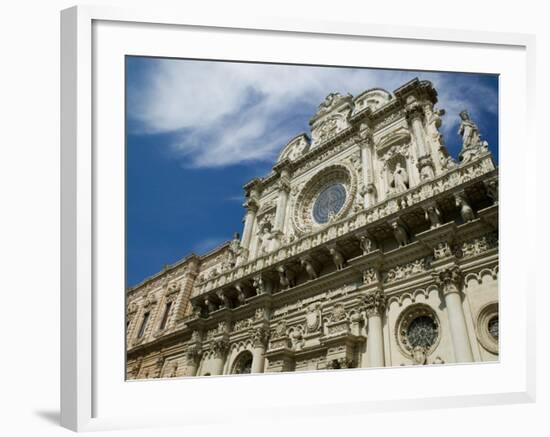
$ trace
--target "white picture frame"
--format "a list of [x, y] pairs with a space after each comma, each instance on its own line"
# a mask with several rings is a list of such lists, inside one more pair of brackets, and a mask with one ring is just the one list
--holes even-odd
[[[530, 35], [350, 23], [298, 21], [271, 18], [230, 20], [212, 15], [198, 17], [187, 11], [129, 10], [105, 7], [76, 6], [61, 13], [61, 139], [62, 263], [61, 282], [61, 425], [75, 431], [232, 421], [233, 409], [221, 407], [227, 400], [223, 394], [214, 399], [208, 395], [239, 392], [245, 406], [261, 421], [275, 414], [289, 416], [355, 413], [529, 402], [535, 399], [534, 298], [535, 289], [528, 260], [517, 260], [512, 269], [511, 249], [525, 243], [513, 235], [514, 227], [530, 218], [526, 208], [516, 208], [507, 199], [521, 198], [534, 203], [535, 174], [520, 162], [508, 167], [507, 147], [520, 139], [527, 160], [536, 156], [532, 127], [534, 95], [534, 37]], [[237, 39], [265, 37], [270, 46], [235, 45], [242, 57], [260, 61], [277, 60], [280, 54], [268, 52], [274, 41], [292, 38], [314, 46], [321, 41], [351, 45], [364, 43], [398, 45], [433, 50], [479, 51], [479, 56], [470, 64], [443, 54], [423, 69], [486, 71], [516, 77], [515, 90], [501, 84], [501, 201], [502, 343], [501, 362], [495, 365], [460, 365], [443, 367], [361, 370], [312, 374], [261, 375], [245, 377], [197, 378], [170, 381], [126, 382], [120, 363], [124, 361], [123, 324], [124, 287], [119, 278], [123, 277], [123, 230], [119, 212], [113, 214], [113, 221], [104, 213], [120, 201], [123, 148], [123, 114], [119, 112], [122, 78], [119, 74], [121, 54], [177, 56], [177, 48], [162, 39], [206, 37], [220, 33]], [[402, 52], [402, 60], [373, 60], [371, 66], [418, 69], [425, 65]], [[181, 56], [212, 58], [208, 44], [200, 44]], [[97, 144], [104, 144], [111, 135], [115, 140], [111, 158], [106, 164], [104, 149], [98, 155]], [[108, 115], [103, 109], [104, 99], [98, 89], [110, 90], [116, 102]], [[430, 380], [419, 386], [411, 380], [420, 373], [430, 372]], [[168, 403], [183, 390], [189, 395], [175, 407]], [[528, 244], [534, 244], [536, 228], [534, 224], [526, 232]], [[269, 399], [249, 397], [259, 390], [270, 391]], [[303, 395], [284, 400], [284, 391], [296, 390]], [[106, 77], [104, 69], [109, 59], [116, 59]], [[332, 63], [344, 66], [345, 52]], [[365, 383], [369, 390], [345, 390]], [[300, 61], [289, 50], [285, 61]], [[132, 34], [133, 47], [125, 39], [124, 34]], [[116, 241], [105, 255], [107, 241]], [[131, 399], [153, 404], [141, 407]], [[107, 339], [104, 333], [122, 331]], [[511, 324], [512, 306], [515, 312], [513, 330]], [[199, 406], [208, 400], [208, 412]], [[107, 194], [106, 186], [113, 187], [113, 194]], [[485, 59], [492, 49], [494, 58]], [[381, 392], [384, 385], [393, 389]]]

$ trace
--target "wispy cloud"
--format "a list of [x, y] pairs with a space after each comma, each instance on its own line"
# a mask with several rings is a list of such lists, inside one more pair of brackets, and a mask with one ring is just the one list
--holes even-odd
[[195, 243], [193, 247], [193, 252], [198, 254], [202, 254], [206, 253], [220, 245], [225, 242], [228, 238], [218, 237], [209, 237], [211, 238], [206, 238]]
[[495, 90], [474, 78], [457, 80], [457, 76], [444, 73], [420, 73], [416, 72], [337, 68], [173, 60], [149, 60], [150, 64], [137, 83], [129, 84], [129, 115], [143, 134], [170, 133], [172, 139], [169, 145], [176, 157], [185, 158], [186, 165], [194, 167], [218, 167], [254, 161], [271, 161], [288, 140], [307, 128], [307, 123], [319, 104], [329, 92], [357, 94], [371, 87], [382, 87], [391, 91], [414, 77], [431, 80], [439, 91], [439, 106], [447, 110], [443, 126], [443, 135], [455, 135], [459, 120], [458, 113], [467, 108], [475, 119], [485, 112], [497, 113], [497, 98]]

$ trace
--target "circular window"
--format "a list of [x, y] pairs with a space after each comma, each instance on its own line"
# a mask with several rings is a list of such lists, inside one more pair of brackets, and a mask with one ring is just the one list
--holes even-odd
[[354, 168], [346, 163], [340, 163], [325, 167], [309, 179], [295, 196], [292, 208], [292, 219], [295, 231], [299, 236], [326, 225], [330, 222], [332, 217], [336, 220], [341, 220], [350, 210], [357, 193], [357, 177]]
[[346, 190], [344, 186], [338, 183], [329, 186], [320, 192], [313, 206], [313, 219], [319, 224], [324, 224], [328, 222], [331, 216], [337, 214], [342, 208], [345, 203], [346, 197]]
[[488, 351], [494, 354], [498, 354], [499, 350], [499, 324], [498, 303], [495, 302], [487, 305], [480, 310], [477, 318], [476, 331], [477, 337], [481, 345]]
[[489, 322], [488, 325], [488, 329], [489, 333], [494, 339], [498, 341], [499, 337], [499, 321], [498, 316], [494, 316]]
[[414, 347], [420, 347], [425, 350], [427, 357], [435, 348], [440, 338], [440, 324], [434, 312], [429, 306], [421, 304], [417, 304], [411, 306], [401, 313], [396, 324], [396, 337], [401, 350], [406, 357], [411, 357]]
[[437, 326], [432, 318], [428, 316], [419, 316], [411, 321], [407, 330], [407, 339], [409, 344], [412, 348], [419, 346], [429, 349], [434, 344], [437, 337]]

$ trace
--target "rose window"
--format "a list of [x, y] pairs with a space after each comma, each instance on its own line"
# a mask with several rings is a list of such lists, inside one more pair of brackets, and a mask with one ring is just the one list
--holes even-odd
[[429, 349], [434, 344], [437, 337], [437, 327], [433, 319], [428, 316], [420, 316], [411, 321], [407, 329], [407, 338], [409, 345], [413, 348], [419, 346]]
[[424, 349], [427, 355], [431, 354], [436, 348], [441, 336], [441, 330], [440, 323], [433, 309], [427, 305], [421, 304], [414, 304], [403, 311], [398, 318], [396, 325], [396, 338], [401, 350], [406, 357], [410, 357], [415, 347], [420, 347]]
[[351, 209], [354, 199], [356, 199], [357, 183], [356, 173], [353, 167], [344, 162], [325, 167], [308, 180], [297, 194], [293, 202], [292, 213], [292, 219], [296, 234], [301, 235], [322, 228], [333, 221], [337, 221], [346, 216]]
[[313, 207], [313, 219], [319, 224], [326, 224], [332, 216], [337, 214], [341, 210], [345, 203], [346, 199], [346, 190], [344, 186], [338, 183], [339, 184], [333, 184], [321, 191], [316, 200]]

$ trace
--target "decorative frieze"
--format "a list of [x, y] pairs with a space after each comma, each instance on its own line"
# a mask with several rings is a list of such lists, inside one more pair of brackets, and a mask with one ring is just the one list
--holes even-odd
[[464, 242], [459, 246], [458, 251], [458, 255], [463, 258], [473, 257], [481, 254], [485, 252], [498, 246], [498, 234], [495, 232], [470, 240]]
[[345, 220], [328, 225], [322, 229], [294, 240], [271, 253], [248, 262], [222, 274], [218, 272], [218, 276], [207, 280], [199, 286], [199, 293], [204, 293], [217, 287], [221, 283], [227, 284], [250, 274], [265, 269], [281, 260], [310, 250], [315, 247], [320, 246], [352, 230], [362, 227], [392, 214], [400, 209], [402, 205], [409, 207], [470, 180], [495, 170], [491, 157], [489, 154], [462, 166], [451, 169], [435, 179], [424, 182], [405, 192], [385, 200], [372, 208], [355, 213]]
[[386, 273], [385, 277], [384, 282], [388, 284], [398, 281], [406, 279], [414, 275], [426, 272], [430, 269], [430, 264], [428, 258], [421, 258], [412, 262], [402, 265], [397, 266], [391, 269]]

